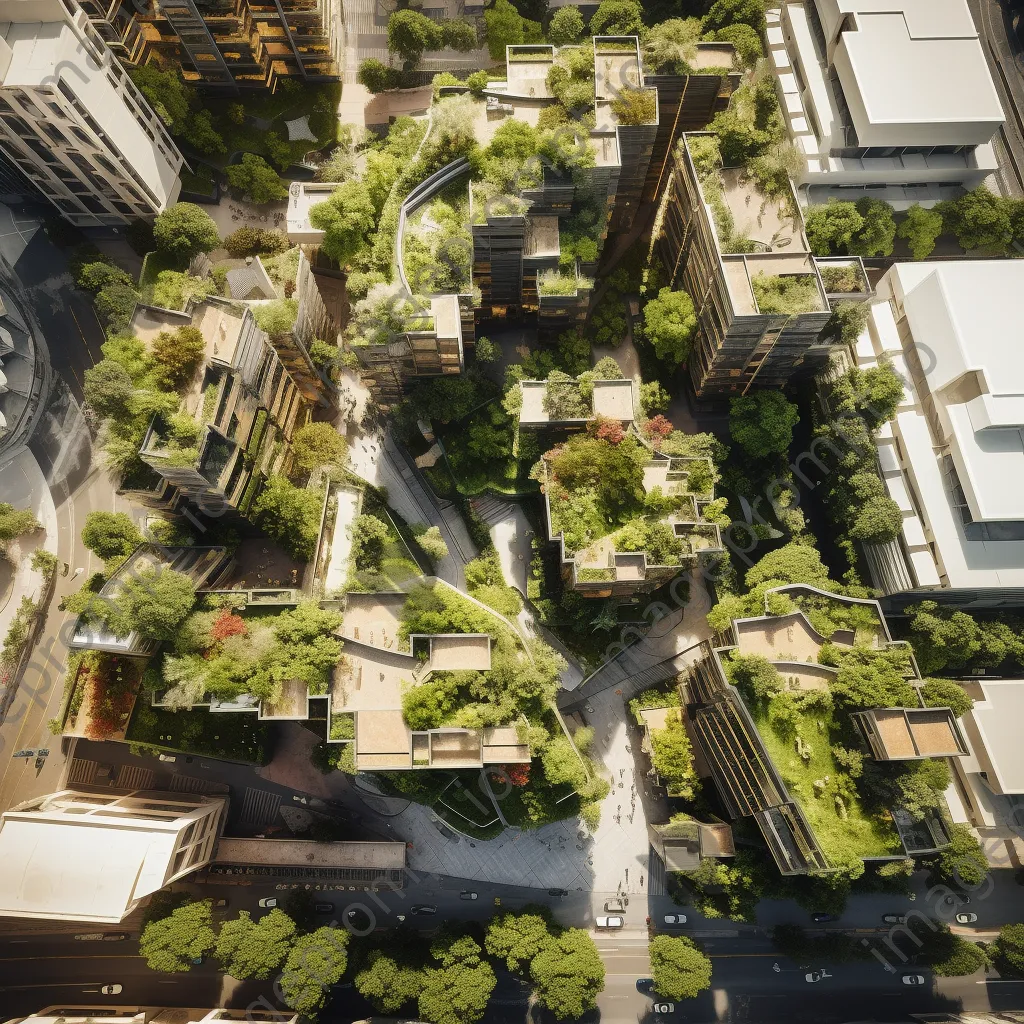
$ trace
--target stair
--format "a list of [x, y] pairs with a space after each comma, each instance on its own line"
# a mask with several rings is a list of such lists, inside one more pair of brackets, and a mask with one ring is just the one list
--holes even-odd
[[486, 496], [479, 498], [471, 499], [471, 505], [475, 513], [489, 526], [508, 519], [513, 513], [513, 507], [507, 502], [491, 496]]

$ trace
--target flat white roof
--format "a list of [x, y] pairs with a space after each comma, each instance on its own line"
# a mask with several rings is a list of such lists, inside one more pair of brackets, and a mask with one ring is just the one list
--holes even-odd
[[155, 832], [147, 829], [107, 827], [84, 820], [59, 822], [4, 817], [0, 822], [0, 916], [39, 917], [117, 923], [126, 915], [134, 899], [163, 886], [177, 836], [175, 831]]
[[976, 702], [971, 713], [981, 735], [1003, 793], [1024, 793], [1024, 748], [1020, 741], [1020, 722], [1024, 720], [1024, 680], [978, 681], [985, 700]]
[[[816, 0], [827, 39], [844, 16], [851, 15], [856, 27], [843, 32], [836, 50], [845, 50], [855, 81], [843, 76], [844, 63], [841, 54], [834, 58], [858, 133], [864, 135], [868, 125], [975, 125], [978, 133], [962, 142], [985, 143], [1005, 117], [966, 0]], [[908, 139], [907, 144], [928, 144], [928, 138]], [[945, 141], [937, 137], [932, 144]]]

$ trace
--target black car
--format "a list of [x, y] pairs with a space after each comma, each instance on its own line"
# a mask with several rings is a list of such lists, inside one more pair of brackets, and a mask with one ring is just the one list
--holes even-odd
[[548, 890], [548, 895], [552, 897], [564, 897], [568, 896], [568, 891], [564, 889], [558, 888], [552, 888]]
[[811, 915], [812, 922], [819, 923], [831, 922], [837, 920], [837, 916], [827, 913], [815, 913]]
[[433, 905], [415, 905], [410, 908], [410, 913], [414, 915], [432, 915], [437, 913], [437, 907]]
[[315, 903], [315, 912], [319, 914], [333, 914], [335, 909], [334, 904], [324, 902], [324, 903]]

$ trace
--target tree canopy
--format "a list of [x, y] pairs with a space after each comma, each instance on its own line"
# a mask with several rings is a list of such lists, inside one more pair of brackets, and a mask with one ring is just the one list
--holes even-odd
[[560, 1020], [580, 1017], [596, 1005], [596, 997], [604, 989], [605, 967], [592, 937], [588, 932], [578, 928], [570, 928], [560, 934], [535, 956], [530, 965], [530, 976], [534, 983], [538, 1002]]
[[940, 212], [922, 207], [918, 204], [913, 204], [906, 212], [896, 231], [898, 237], [905, 240], [912, 256], [916, 260], [926, 259], [935, 248], [936, 241], [943, 229], [943, 218]]
[[[142, 535], [129, 515], [123, 512], [91, 511], [86, 517], [81, 536], [83, 544], [102, 559], [128, 555], [143, 541]], [[0, 506], [0, 522], [2, 522], [2, 506]]]
[[578, 42], [584, 33], [584, 22], [579, 7], [570, 4], [557, 9], [552, 17], [548, 26], [547, 35], [548, 41], [555, 46], [561, 46]]
[[199, 206], [191, 203], [180, 202], [158, 214], [153, 227], [154, 240], [158, 250], [182, 263], [186, 263], [199, 253], [207, 253], [216, 248], [220, 241], [216, 225], [210, 216]]
[[298, 938], [287, 955], [280, 979], [280, 988], [287, 1006], [306, 1015], [314, 1015], [326, 1004], [330, 987], [338, 983], [347, 968], [349, 933], [341, 928], [322, 927]]
[[643, 8], [637, 0], [602, 0], [591, 18], [589, 30], [591, 35], [643, 35], [645, 30], [643, 23]]
[[793, 428], [799, 421], [799, 409], [778, 390], [761, 390], [733, 399], [730, 405], [729, 423], [731, 436], [737, 441], [748, 455], [758, 459], [787, 453], [792, 442]]
[[710, 987], [712, 971], [711, 960], [700, 951], [690, 939], [682, 936], [657, 935], [649, 942], [649, 953], [655, 993], [665, 998], [675, 1000], [691, 999]]
[[272, 537], [282, 542], [298, 559], [309, 559], [313, 554], [319, 531], [322, 497], [321, 492], [295, 486], [282, 476], [271, 477], [253, 504], [253, 511], [265, 531]]
[[134, 631], [149, 639], [165, 641], [173, 639], [178, 627], [192, 609], [195, 602], [195, 585], [188, 575], [166, 568], [151, 567], [125, 577], [107, 615], [108, 624], [118, 636], [126, 636]]
[[516, 972], [524, 970], [534, 958], [551, 944], [552, 939], [549, 928], [548, 913], [539, 909], [535, 912], [527, 910], [520, 912], [507, 912], [496, 916], [488, 925], [485, 941], [485, 947], [488, 954], [505, 962], [509, 970]]
[[[360, 180], [352, 179], [339, 185], [328, 199], [311, 207], [309, 217], [312, 226], [324, 232], [320, 245], [326, 255], [343, 266], [349, 263], [357, 254], [368, 246], [368, 236], [377, 224], [377, 213], [366, 184]], [[411, 11], [395, 12], [394, 18], [398, 14], [416, 14]]]
[[348, 449], [347, 441], [330, 423], [317, 421], [306, 424], [294, 433], [292, 444], [292, 451], [294, 462], [299, 469], [308, 472], [322, 466], [341, 467], [346, 461]]
[[18, 509], [8, 502], [0, 502], [0, 545], [5, 545], [17, 538], [41, 528], [41, 525], [32, 512], [27, 509]]
[[405, 61], [408, 67], [414, 67], [419, 61], [424, 51], [440, 49], [443, 42], [441, 26], [419, 11], [408, 9], [400, 9], [392, 12], [389, 18], [387, 32], [389, 50], [400, 55]]
[[216, 943], [215, 955], [227, 975], [239, 979], [251, 978], [265, 979], [282, 964], [289, 952], [295, 933], [295, 924], [282, 910], [275, 908], [257, 921], [253, 921], [248, 911], [241, 911], [236, 919], [227, 921], [223, 924]]
[[805, 583], [825, 589], [829, 589], [831, 582], [828, 575], [828, 570], [816, 548], [806, 545], [790, 542], [782, 547], [765, 555], [747, 571], [745, 579], [748, 588], [752, 589], [762, 583], [771, 582], [780, 584], [793, 583]]
[[644, 335], [651, 343], [658, 358], [673, 366], [677, 366], [686, 360], [690, 352], [697, 322], [692, 299], [685, 291], [675, 291], [666, 287], [660, 289], [656, 298], [649, 301], [644, 309], [645, 328]]
[[212, 924], [210, 901], [196, 901], [176, 908], [168, 916], [146, 923], [140, 938], [140, 953], [145, 959], [150, 970], [169, 973], [190, 972], [193, 961], [204, 957], [214, 949], [216, 938]]
[[523, 44], [525, 37], [525, 20], [509, 0], [497, 0], [484, 10], [484, 17], [486, 29], [485, 36], [490, 57], [495, 61], [504, 61], [506, 53], [506, 46]]
[[496, 981], [493, 969], [481, 956], [483, 951], [477, 942], [468, 936], [449, 942], [435, 941], [431, 949], [432, 958], [440, 965], [426, 968], [423, 987], [419, 995], [419, 1011], [422, 1016], [435, 1024], [472, 1024], [483, 1016]]
[[244, 198], [257, 205], [281, 200], [286, 198], [288, 194], [287, 188], [275, 169], [261, 156], [251, 153], [245, 153], [240, 163], [228, 165], [225, 169], [226, 176], [231, 187], [241, 192]]

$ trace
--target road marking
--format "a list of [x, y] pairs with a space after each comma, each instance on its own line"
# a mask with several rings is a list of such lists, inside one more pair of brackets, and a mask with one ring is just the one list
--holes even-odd
[[1024, 979], [983, 979], [974, 983], [977, 985], [1000, 984], [1011, 984], [1020, 983], [1024, 982]]

